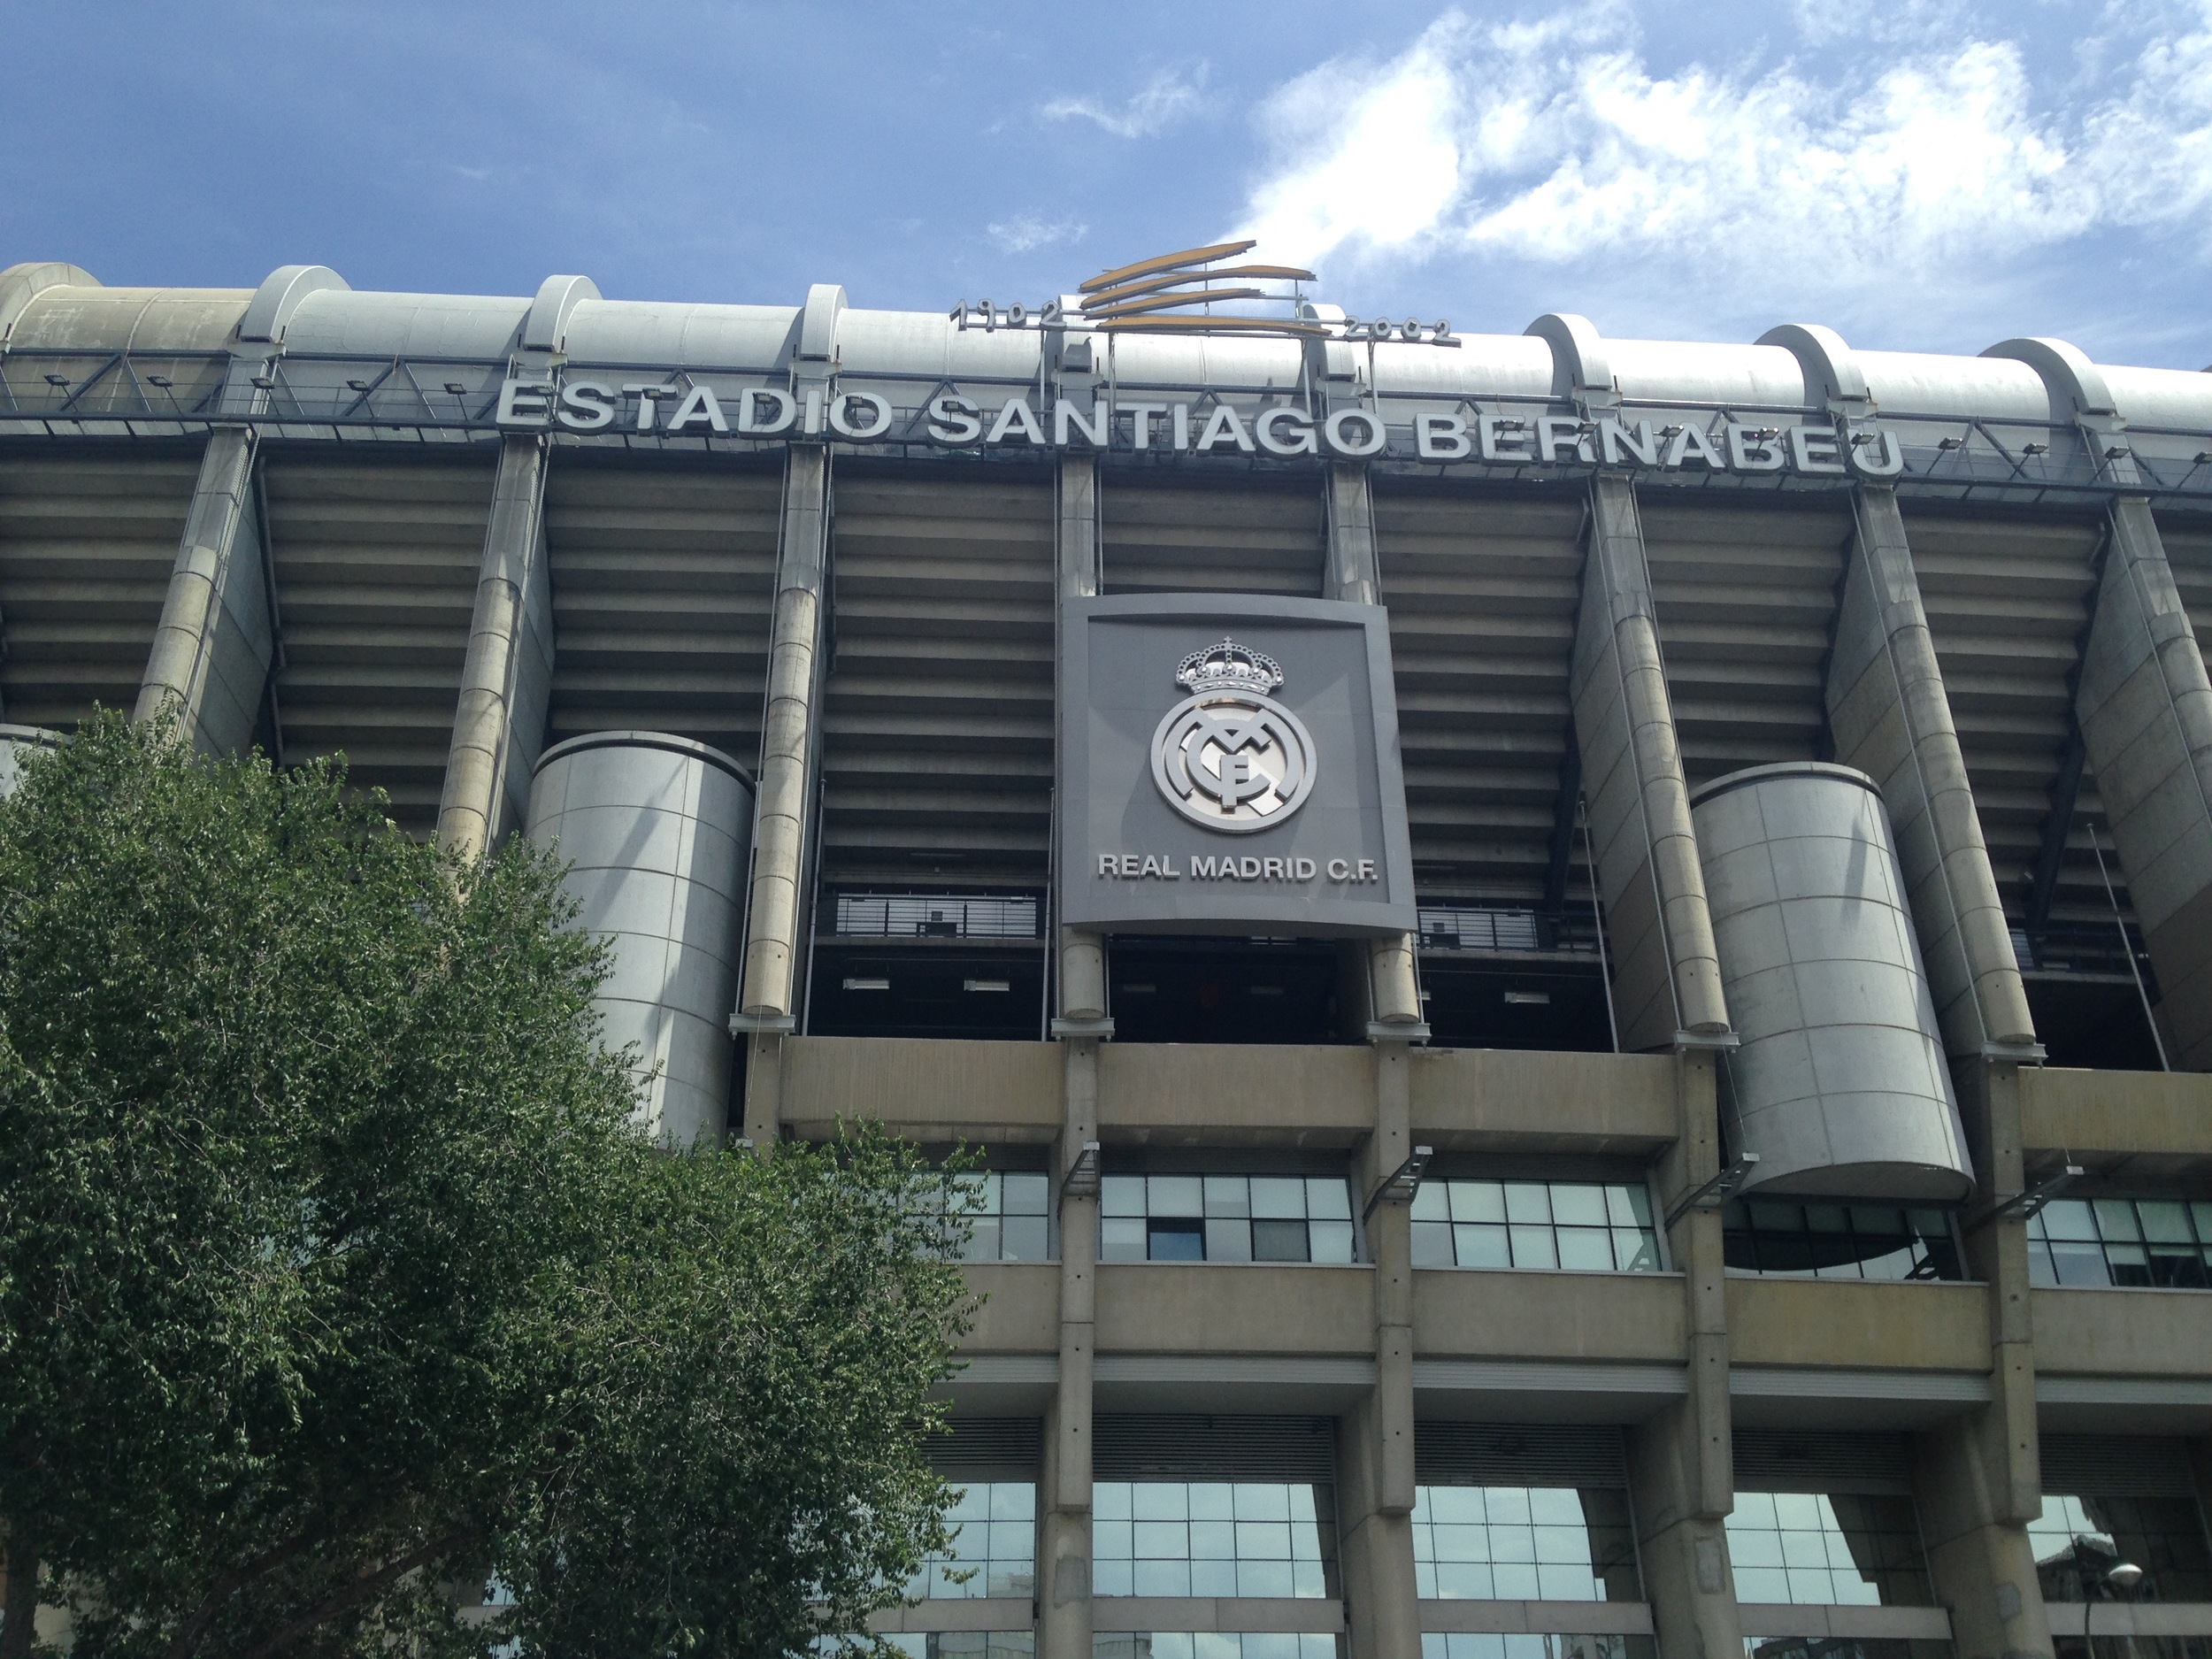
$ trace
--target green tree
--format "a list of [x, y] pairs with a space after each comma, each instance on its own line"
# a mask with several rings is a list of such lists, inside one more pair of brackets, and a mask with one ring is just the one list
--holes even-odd
[[108, 718], [29, 765], [0, 814], [0, 1501], [10, 1565], [0, 1659], [30, 1654], [35, 1599], [72, 1607], [81, 1651], [166, 1657], [480, 1653], [510, 1631], [457, 1620], [454, 1596], [495, 1570], [516, 1594], [505, 1621], [529, 1653], [776, 1654], [856, 1626], [941, 1540], [944, 1493], [919, 1451], [965, 1303], [931, 1198], [941, 1179], [879, 1135], [775, 1158], [656, 1150], [633, 1125], [634, 1079], [593, 1041], [603, 949], [574, 929], [555, 865], [522, 845], [466, 865], [414, 842], [348, 787], [341, 768], [196, 757], [167, 729]]

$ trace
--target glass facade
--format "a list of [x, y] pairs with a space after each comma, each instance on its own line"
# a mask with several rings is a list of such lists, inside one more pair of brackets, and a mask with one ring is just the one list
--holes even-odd
[[1422, 1659], [1657, 1659], [1655, 1642], [1652, 1637], [1618, 1634], [1505, 1633], [1484, 1632], [1425, 1632], [1422, 1637]]
[[931, 1557], [910, 1584], [910, 1593], [928, 1599], [1027, 1598], [1035, 1593], [1036, 1486], [1029, 1481], [976, 1481], [967, 1485], [945, 1517], [953, 1539], [945, 1555]]
[[1165, 1261], [1350, 1263], [1356, 1258], [1349, 1189], [1345, 1178], [1226, 1174], [1107, 1175], [1102, 1179], [1101, 1197], [1101, 1259], [1110, 1262]]
[[1916, 1607], [1934, 1604], [1912, 1499], [1902, 1495], [1739, 1492], [1725, 1526], [1739, 1602]]
[[1953, 1659], [1953, 1645], [1947, 1640], [1842, 1637], [1747, 1637], [1744, 1641], [1745, 1659]]
[[1094, 1659], [1338, 1659], [1339, 1638], [1327, 1633], [1248, 1632], [1096, 1632], [1093, 1638]]
[[1443, 1485], [1417, 1486], [1412, 1518], [1417, 1593], [1424, 1599], [1588, 1601], [1641, 1601], [1642, 1594], [1626, 1492], [1618, 1489]]
[[891, 1633], [882, 1639], [910, 1659], [1031, 1659], [1035, 1651], [1035, 1634], [1031, 1631], [978, 1632]]
[[1334, 1545], [1331, 1489], [1302, 1482], [1099, 1482], [1093, 1488], [1093, 1592], [1099, 1596], [1325, 1598], [1334, 1594]]
[[1632, 1271], [1659, 1271], [1661, 1262], [1647, 1188], [1642, 1183], [1432, 1179], [1422, 1182], [1412, 1208], [1412, 1254], [1416, 1267], [1466, 1267]]
[[2091, 1638], [2059, 1636], [2054, 1638], [2055, 1659], [2212, 1659], [2212, 1635], [2168, 1636], [2108, 1635], [2100, 1630]]
[[1042, 1172], [973, 1171], [952, 1178], [960, 1207], [971, 1223], [971, 1233], [961, 1259], [971, 1261], [1040, 1262], [1051, 1259], [1048, 1214], [1051, 1193], [1049, 1177]]
[[2212, 1202], [2116, 1198], [2112, 1199], [2056, 1199], [2048, 1203], [2028, 1222], [2031, 1277], [2037, 1286], [2212, 1288], [2207, 1263], [2212, 1261]]
[[2212, 1551], [2208, 1551], [2202, 1510], [2193, 1497], [2085, 1496], [2046, 1494], [2040, 1518], [2028, 1525], [2042, 1594], [2046, 1601], [2091, 1602], [2116, 1599], [2106, 1574], [2123, 1561], [2141, 1568], [2144, 1577], [2124, 1599], [2136, 1601], [2212, 1602]]
[[1728, 1268], [1765, 1275], [1897, 1280], [1921, 1279], [1958, 1280], [1964, 1276], [1949, 1213], [1941, 1210], [1855, 1203], [1800, 1202], [1780, 1199], [1755, 1198], [1730, 1202], [1724, 1210], [1724, 1258]]

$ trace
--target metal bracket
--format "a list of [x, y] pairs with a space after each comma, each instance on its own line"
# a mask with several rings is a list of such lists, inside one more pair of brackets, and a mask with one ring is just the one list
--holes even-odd
[[1740, 1048], [1740, 1036], [1732, 1031], [1709, 1033], [1678, 1029], [1674, 1034], [1672, 1046], [1678, 1051], [1689, 1050], [1723, 1052], [1733, 1051]]
[[792, 1015], [759, 1016], [733, 1011], [730, 1018], [728, 1028], [733, 1037], [753, 1034], [789, 1035], [795, 1030], [796, 1020]]
[[1961, 1221], [1962, 1231], [1972, 1231], [2001, 1220], [2029, 1220], [2087, 1171], [2083, 1166], [2069, 1163], [2057, 1173], [2012, 1197], [1994, 1202]]
[[1396, 1022], [1370, 1021], [1365, 1028], [1369, 1041], [1394, 1041], [1413, 1043], [1427, 1043], [1432, 1038], [1432, 1028], [1427, 1022]]
[[1083, 1143], [1076, 1157], [1064, 1175], [1060, 1187], [1062, 1197], [1096, 1198], [1101, 1192], [1100, 1143], [1095, 1141]]
[[1433, 1152], [1432, 1147], [1419, 1145], [1413, 1148], [1410, 1156], [1390, 1175], [1380, 1183], [1368, 1199], [1363, 1211], [1363, 1221], [1371, 1216], [1379, 1204], [1386, 1203], [1409, 1205], [1413, 1202]]
[[1984, 1041], [1980, 1047], [1980, 1056], [1986, 1061], [2005, 1062], [2025, 1065], [2044, 1064], [2047, 1056], [2047, 1051], [2042, 1043], [2009, 1044], [1993, 1041]]
[[1049, 1023], [1050, 1036], [1055, 1039], [1086, 1038], [1110, 1040], [1115, 1034], [1115, 1021], [1110, 1018], [1089, 1020], [1055, 1018]]
[[1732, 1198], [1754, 1171], [1760, 1160], [1758, 1154], [1744, 1151], [1732, 1164], [1676, 1202], [1666, 1213], [1663, 1226], [1669, 1230], [1690, 1210], [1717, 1210]]

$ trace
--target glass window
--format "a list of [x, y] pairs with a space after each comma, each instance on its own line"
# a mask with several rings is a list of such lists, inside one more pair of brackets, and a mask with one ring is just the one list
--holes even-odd
[[908, 1586], [910, 1594], [931, 1599], [1025, 1598], [1035, 1594], [1036, 1486], [1029, 1481], [975, 1482], [967, 1486], [946, 1517], [952, 1546], [944, 1555], [932, 1556]]
[[1412, 1209], [1413, 1264], [1421, 1267], [1540, 1268], [1605, 1271], [1659, 1271], [1660, 1257], [1647, 1188], [1640, 1183], [1605, 1183], [1431, 1179], [1418, 1188]]
[[1198, 1482], [1097, 1482], [1093, 1488], [1093, 1594], [1102, 1596], [1325, 1598], [1334, 1594], [1332, 1495], [1330, 1488], [1304, 1483]]
[[893, 1633], [882, 1639], [910, 1659], [1032, 1659], [1035, 1650], [1035, 1633], [1031, 1631], [971, 1632]]
[[1102, 1181], [1100, 1249], [1104, 1261], [1306, 1262], [1347, 1263], [1356, 1259], [1348, 1186], [1341, 1176], [1156, 1175], [1106, 1175]]
[[1422, 1599], [1641, 1601], [1642, 1595], [1626, 1493], [1620, 1489], [1435, 1485], [1417, 1486], [1412, 1518], [1417, 1592]]
[[2142, 1569], [2144, 1577], [2125, 1599], [2135, 1601], [2212, 1602], [2212, 1552], [2208, 1552], [2201, 1509], [2193, 1497], [2079, 1496], [2046, 1494], [2040, 1518], [2028, 1525], [2045, 1601], [2079, 1602], [2115, 1599], [2107, 1574], [2124, 1560]]
[[1881, 1639], [1854, 1637], [1768, 1637], [1748, 1636], [1744, 1639], [1744, 1659], [1953, 1659], [1953, 1645], [1947, 1640], [1916, 1639]]
[[1098, 1632], [1094, 1634], [1094, 1659], [1338, 1659], [1338, 1638], [1325, 1633], [1249, 1632]]
[[1947, 1210], [1861, 1203], [1800, 1202], [1784, 1199], [1755, 1198], [1730, 1202], [1724, 1210], [1724, 1243], [1727, 1267], [1769, 1276], [1840, 1278], [1886, 1280], [1924, 1279], [1959, 1280], [1964, 1276]]
[[971, 1231], [962, 1260], [1042, 1262], [1049, 1259], [1049, 1178], [1042, 1172], [972, 1171], [951, 1178], [957, 1210], [970, 1220]]
[[1739, 1492], [1725, 1526], [1740, 1603], [1932, 1606], [1932, 1599], [1912, 1500], [1901, 1495]]
[[1541, 1633], [1425, 1632], [1422, 1637], [1422, 1659], [1657, 1659], [1655, 1639], [1647, 1636]]
[[2027, 1222], [2032, 1283], [2044, 1286], [2212, 1288], [2212, 1204], [2155, 1199], [2061, 1199], [2052, 1201]]

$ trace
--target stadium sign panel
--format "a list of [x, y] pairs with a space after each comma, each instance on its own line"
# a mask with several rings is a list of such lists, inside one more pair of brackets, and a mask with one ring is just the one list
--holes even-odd
[[1894, 432], [1846, 432], [1832, 424], [1755, 425], [1727, 419], [1702, 426], [1691, 417], [1666, 422], [1529, 412], [1418, 411], [1397, 422], [1368, 404], [1340, 408], [1318, 419], [1300, 403], [1279, 402], [1243, 408], [1230, 403], [1052, 400], [1048, 408], [1020, 394], [991, 407], [956, 393], [943, 392], [903, 415], [887, 396], [870, 390], [755, 384], [719, 392], [711, 385], [509, 379], [502, 384], [495, 421], [506, 429], [734, 437], [757, 441], [918, 443], [950, 449], [1115, 450], [1195, 457], [1381, 458], [1516, 467], [1570, 465], [1753, 474], [1786, 472], [1810, 477], [1892, 479], [1904, 472], [1904, 453]]
[[1199, 594], [1078, 599], [1064, 603], [1057, 833], [1063, 921], [1133, 931], [1243, 932], [1258, 924], [1313, 933], [1400, 933], [1414, 926], [1413, 886], [1386, 625], [1379, 608], [1317, 600]]

